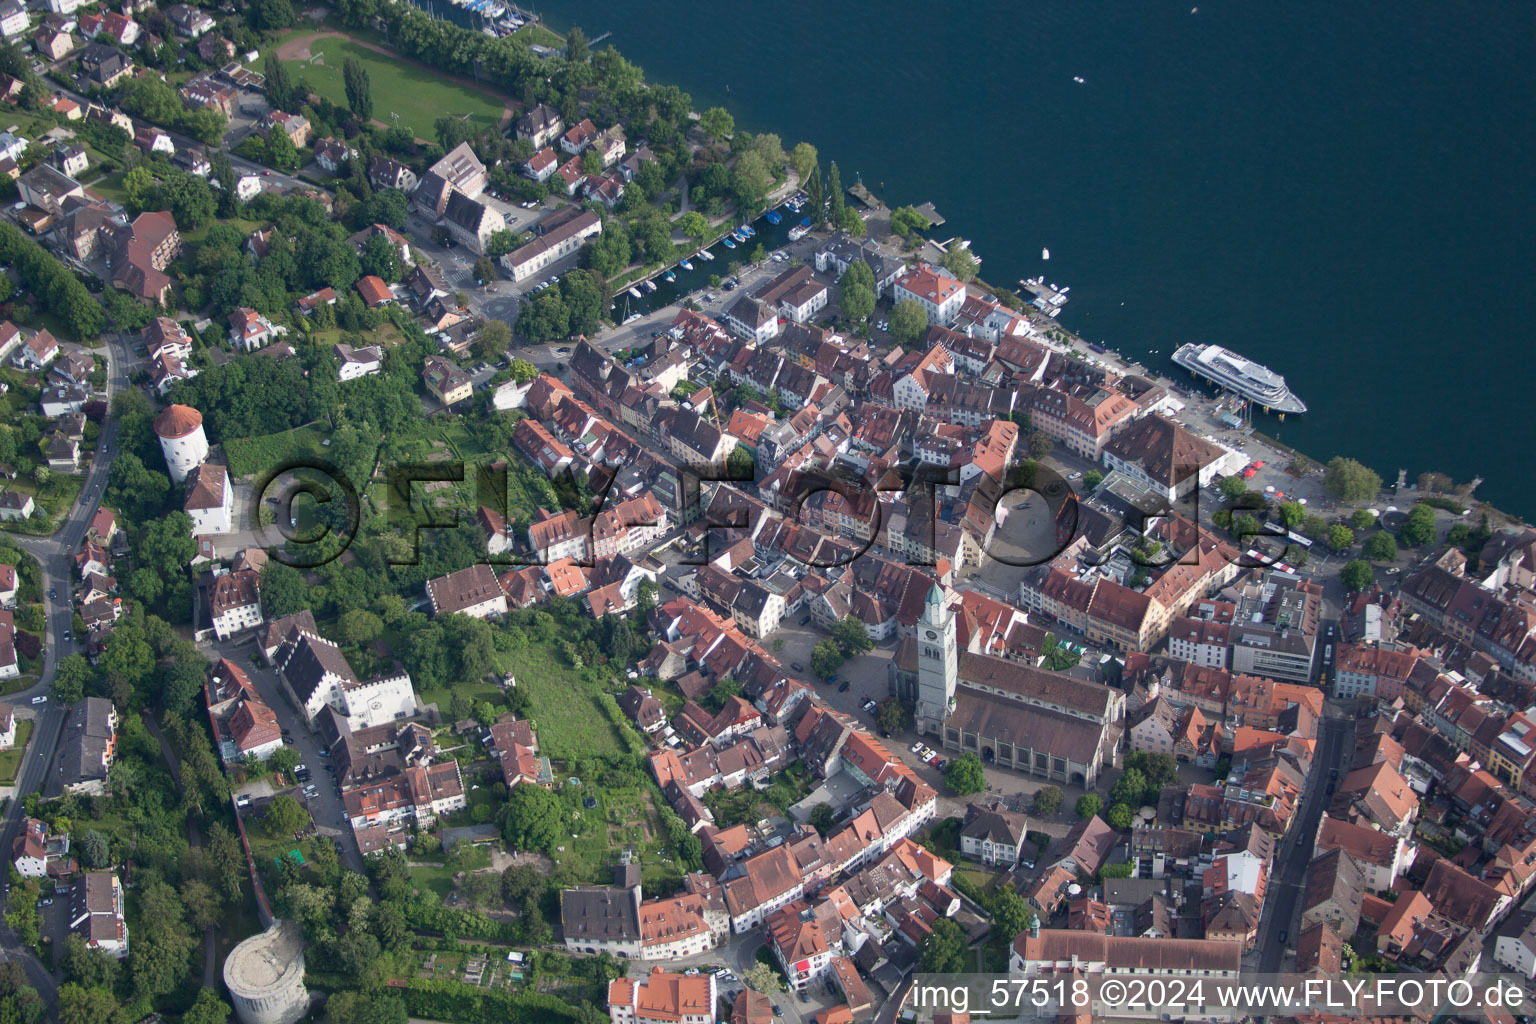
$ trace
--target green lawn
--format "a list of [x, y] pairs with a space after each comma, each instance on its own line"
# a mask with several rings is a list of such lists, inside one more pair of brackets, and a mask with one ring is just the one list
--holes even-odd
[[0, 785], [11, 785], [15, 783], [28, 740], [32, 731], [34, 723], [30, 720], [17, 720], [14, 743], [11, 747], [0, 752]]
[[622, 756], [625, 752], [614, 727], [595, 699], [602, 689], [584, 675], [559, 664], [553, 652], [540, 646], [531, 646], [525, 650], [502, 655], [498, 659], [505, 668], [514, 673], [519, 689], [529, 695], [533, 705], [528, 716], [537, 726], [541, 753], [556, 760], [594, 756]]
[[89, 184], [87, 188], [103, 198], [123, 204], [126, 200], [126, 194], [123, 188], [123, 172], [112, 172]]
[[529, 24], [518, 30], [515, 34], [531, 45], [540, 45], [556, 49], [564, 47], [565, 43], [564, 39], [556, 33], [541, 25]]
[[323, 425], [310, 424], [284, 432], [247, 438], [225, 440], [224, 444], [230, 471], [236, 477], [268, 472], [299, 458], [322, 459], [326, 451], [323, 441], [329, 438], [331, 431]]
[[359, 61], [369, 73], [373, 96], [373, 118], [387, 125], [395, 124], [394, 117], [417, 138], [435, 139], [435, 121], [446, 114], [457, 116], [468, 114], [473, 122], [492, 130], [499, 126], [503, 104], [485, 94], [446, 80], [431, 73], [369, 49], [349, 39], [326, 37], [311, 42], [312, 62], [289, 62], [295, 79], [302, 77], [312, 91], [342, 106], [347, 104], [342, 68], [347, 57]]

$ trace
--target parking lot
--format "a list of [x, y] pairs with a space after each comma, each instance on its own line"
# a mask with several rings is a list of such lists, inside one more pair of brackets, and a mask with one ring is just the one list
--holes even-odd
[[253, 664], [254, 637], [241, 642], [212, 644], [214, 656], [228, 658], [246, 671], [262, 698], [273, 711], [283, 732], [284, 742], [297, 750], [307, 771], [299, 773], [298, 785], [273, 791], [265, 782], [258, 783], [265, 791], [248, 787], [249, 804], [241, 807], [242, 815], [258, 813], [270, 795], [285, 792], [300, 800], [310, 812], [318, 834], [340, 842], [342, 864], [362, 873], [363, 862], [346, 815], [338, 784], [329, 768], [331, 763], [325, 744], [310, 731], [304, 718], [287, 698], [275, 672], [263, 665]]

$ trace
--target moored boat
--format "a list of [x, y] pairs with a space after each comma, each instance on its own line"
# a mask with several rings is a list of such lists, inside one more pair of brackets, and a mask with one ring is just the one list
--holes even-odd
[[1175, 364], [1195, 375], [1257, 403], [1267, 410], [1283, 413], [1304, 413], [1308, 406], [1290, 391], [1283, 376], [1262, 365], [1217, 345], [1189, 343], [1180, 347], [1172, 356]]

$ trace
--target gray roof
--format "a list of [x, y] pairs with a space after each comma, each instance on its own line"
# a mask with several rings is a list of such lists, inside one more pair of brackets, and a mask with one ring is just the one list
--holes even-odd
[[605, 887], [562, 890], [561, 895], [561, 920], [563, 935], [571, 942], [579, 946], [583, 941], [606, 942], [639, 941], [641, 937], [637, 901], [638, 894], [635, 890]]

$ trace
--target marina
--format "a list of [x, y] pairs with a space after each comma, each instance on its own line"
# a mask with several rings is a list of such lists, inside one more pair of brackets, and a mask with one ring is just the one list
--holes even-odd
[[434, 19], [449, 21], [461, 27], [479, 31], [494, 38], [514, 34], [528, 25], [539, 24], [541, 20], [538, 15], [523, 10], [502, 0], [410, 0], [411, 4]]
[[[1052, 317], [1058, 316], [1063, 306], [1067, 303], [1070, 287], [1058, 288], [1054, 283], [1046, 284], [1043, 276], [1030, 279], [1020, 279], [1021, 287], [1035, 296], [1031, 305]], [[1049, 250], [1043, 250], [1042, 258], [1049, 259]]]

